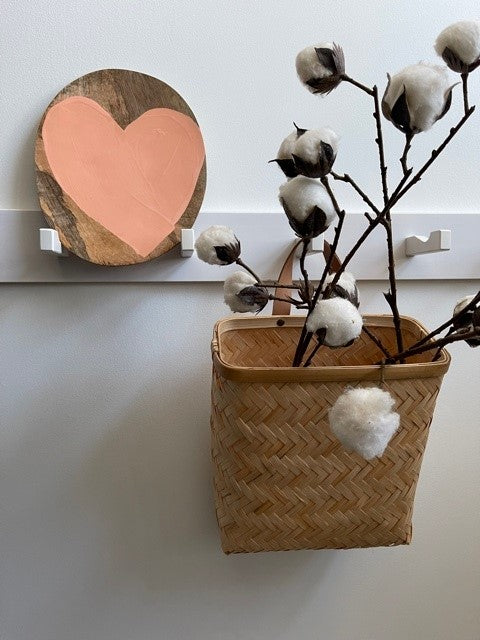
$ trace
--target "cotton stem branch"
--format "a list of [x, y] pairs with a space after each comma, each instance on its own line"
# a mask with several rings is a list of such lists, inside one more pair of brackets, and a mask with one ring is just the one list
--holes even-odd
[[363, 84], [357, 81], [345, 74], [342, 75], [342, 80], [350, 83], [363, 91], [369, 95], [372, 96], [374, 95], [374, 90]]
[[286, 302], [290, 304], [292, 304], [298, 309], [305, 309], [309, 307], [305, 305], [304, 306], [304, 302], [300, 300], [296, 300], [292, 298], [288, 297], [288, 298], [277, 296], [276, 296], [272, 294], [268, 296], [268, 300]]
[[252, 275], [255, 279], [258, 284], [262, 284], [261, 280], [255, 272], [246, 264], [241, 260], [241, 258], [236, 259], [236, 264], [240, 266]]
[[350, 184], [372, 211], [378, 215], [380, 211], [367, 195], [358, 185], [350, 175], [348, 174], [341, 175], [331, 171], [331, 174], [334, 179], [338, 181], [342, 181]]
[[390, 307], [392, 312], [398, 351], [402, 352], [404, 348], [403, 345], [403, 339], [401, 327], [401, 321], [398, 306], [397, 288], [395, 268], [395, 260], [393, 242], [393, 236], [391, 216], [390, 210], [388, 210], [382, 223], [385, 228], [387, 237], [388, 266], [390, 290], [385, 296], [386, 300]]
[[463, 97], [464, 111], [465, 115], [467, 114], [469, 110], [468, 89], [468, 79], [469, 73], [468, 71], [461, 74], [462, 81]]
[[445, 337], [420, 346], [413, 347], [413, 346], [403, 352], [393, 356], [387, 360], [387, 364], [392, 364], [397, 361], [418, 355], [427, 351], [441, 349], [451, 343], [473, 339], [480, 337], [480, 328], [475, 328], [475, 329], [464, 331], [460, 331], [450, 334]]
[[384, 206], [386, 206], [388, 199], [387, 168], [385, 161], [382, 127], [381, 122], [381, 116], [380, 105], [377, 86], [375, 85], [371, 88], [357, 81], [345, 74], [344, 73], [341, 79], [352, 84], [372, 97], [374, 101], [374, 111], [373, 115], [375, 119], [377, 132], [375, 140], [378, 147], [382, 186]]
[[319, 284], [315, 292], [313, 300], [313, 309], [321, 293], [327, 277], [330, 271], [338, 246], [345, 218], [345, 211], [341, 209], [332, 190], [327, 177], [326, 176], [322, 179], [322, 183], [327, 191], [332, 201], [333, 205], [338, 217], [338, 223], [336, 227], [333, 241], [330, 248], [330, 253], [326, 261], [325, 266], [320, 279]]
[[428, 342], [437, 335], [443, 331], [451, 326], [455, 322], [459, 320], [469, 312], [474, 310], [480, 302], [480, 290], [474, 297], [470, 303], [464, 307], [461, 311], [454, 315], [448, 320], [432, 331], [427, 335], [413, 345], [412, 344], [412, 348], [418, 347]]
[[310, 288], [309, 279], [308, 273], [306, 269], [305, 262], [308, 250], [310, 243], [310, 239], [305, 239], [304, 237], [302, 251], [299, 264], [300, 264], [300, 270], [302, 274], [304, 281], [305, 291], [305, 295], [308, 307], [311, 308]]
[[305, 322], [302, 328], [302, 330], [295, 354], [292, 366], [295, 367], [299, 367], [301, 363], [306, 350], [313, 334], [307, 331]]
[[323, 344], [322, 342], [318, 341], [305, 362], [303, 366], [305, 367], [309, 367], [314, 357]]
[[[335, 229], [334, 239], [330, 248], [330, 253], [326, 261], [325, 266], [311, 302], [310, 313], [314, 308], [320, 296], [327, 277], [330, 271], [338, 245], [342, 230], [345, 218], [345, 211], [341, 209], [332, 190], [327, 177], [326, 176], [321, 180], [330, 197], [333, 205], [338, 217], [338, 223]], [[312, 334], [307, 332], [304, 325], [297, 347], [293, 363], [293, 366], [300, 366], [311, 340]]]
[[430, 157], [420, 169], [403, 188], [397, 195], [395, 201], [398, 202], [414, 185], [420, 181], [423, 175], [438, 157], [453, 138], [474, 112], [475, 106], [468, 108], [464, 115], [456, 126], [452, 127], [448, 135], [439, 147], [433, 150]]
[[449, 134], [438, 148], [432, 151], [430, 158], [421, 168], [410, 181], [408, 181], [413, 171], [410, 167], [408, 171], [401, 179], [399, 183], [389, 199], [388, 203], [376, 218], [374, 218], [367, 228], [362, 234], [345, 258], [332, 283], [333, 285], [337, 283], [339, 278], [359, 249], [374, 230], [382, 221], [387, 214], [410, 189], [420, 180], [423, 175], [438, 157], [471, 116], [475, 109], [473, 105], [461, 119], [456, 126], [451, 128]]
[[383, 344], [379, 338], [364, 325], [363, 324], [362, 330], [387, 358], [391, 358], [392, 356], [385, 346]]
[[387, 173], [387, 167], [385, 161], [385, 156], [384, 149], [380, 107], [377, 87], [376, 84], [373, 88], [372, 92], [375, 107], [374, 116], [376, 122], [377, 134], [375, 141], [377, 143], [379, 154], [379, 159], [381, 175], [384, 206], [387, 206], [389, 198], [388, 194]]
[[275, 288], [288, 289], [299, 290], [303, 287], [299, 284], [283, 284], [277, 281], [265, 280], [266, 281], [261, 281], [260, 285], [266, 288]]
[[407, 164], [408, 155], [411, 145], [413, 138], [413, 134], [407, 133], [405, 136], [405, 144], [402, 156], [401, 156], [400, 161], [402, 168], [404, 176], [410, 171]]

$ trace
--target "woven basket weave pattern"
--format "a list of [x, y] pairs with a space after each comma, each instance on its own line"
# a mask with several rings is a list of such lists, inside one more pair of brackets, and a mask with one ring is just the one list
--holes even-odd
[[[348, 384], [342, 381], [284, 382], [260, 381], [238, 381], [226, 378], [214, 368], [212, 390], [212, 447], [216, 509], [223, 549], [227, 553], [299, 549], [348, 548], [406, 544], [410, 541], [413, 500], [432, 415], [444, 372], [426, 377], [385, 381], [385, 387], [396, 399], [396, 410], [401, 414], [401, 427], [390, 443], [381, 459], [366, 461], [355, 453], [348, 453], [331, 433], [328, 426], [328, 411]], [[299, 327], [226, 330], [220, 340], [220, 357], [231, 365], [234, 361], [240, 366], [288, 366], [298, 337]], [[316, 363], [329, 366], [334, 362], [351, 365], [372, 363], [379, 359], [378, 349], [369, 340], [362, 337], [354, 350], [326, 350]], [[374, 328], [387, 346], [394, 348], [392, 329]], [[418, 331], [412, 329], [405, 334], [407, 344], [418, 337]]]

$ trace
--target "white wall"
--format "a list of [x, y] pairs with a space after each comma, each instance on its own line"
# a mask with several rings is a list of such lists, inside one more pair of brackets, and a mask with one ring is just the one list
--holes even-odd
[[[219, 285], [1, 286], [0, 290], [0, 543], [1, 547], [0, 636], [4, 640], [406, 640], [478, 640], [480, 633], [478, 595], [480, 586], [478, 461], [479, 443], [478, 353], [458, 344], [451, 351], [455, 359], [440, 396], [417, 495], [413, 545], [403, 548], [339, 552], [333, 551], [224, 557], [220, 551], [211, 497], [209, 455], [209, 339], [214, 320], [225, 314]], [[205, 211], [273, 210], [279, 174], [265, 164], [293, 119], [307, 126], [326, 122], [342, 132], [343, 145], [338, 167], [353, 171], [367, 188], [376, 180], [376, 160], [370, 138], [369, 103], [345, 86], [323, 101], [311, 97], [297, 83], [291, 62], [298, 48], [321, 39], [334, 39], [344, 45], [351, 74], [368, 83], [384, 81], [384, 72], [432, 55], [431, 44], [440, 28], [458, 18], [478, 17], [474, 1], [442, 2], [318, 2], [309, 1], [175, 2], [108, 0], [70, 2], [11, 0], [3, 6], [4, 37], [0, 40], [2, 126], [0, 168], [0, 208], [36, 209], [32, 156], [33, 131], [42, 111], [56, 91], [77, 76], [97, 68], [112, 66], [140, 69], [168, 81], [189, 100], [203, 128], [208, 152], [209, 181]], [[402, 209], [417, 211], [478, 211], [478, 116], [468, 133], [464, 133]], [[479, 283], [454, 282], [434, 284], [421, 282], [401, 285], [401, 310], [432, 326], [448, 314], [452, 302]], [[364, 311], [386, 310], [380, 291], [385, 283], [363, 283], [362, 298]], [[413, 158], [425, 157], [429, 145], [440, 139], [451, 123], [443, 121], [421, 139]], [[399, 134], [388, 128], [387, 138], [398, 157]], [[359, 204], [345, 191], [345, 204], [358, 210]], [[472, 96], [479, 96], [479, 78], [473, 79]]]

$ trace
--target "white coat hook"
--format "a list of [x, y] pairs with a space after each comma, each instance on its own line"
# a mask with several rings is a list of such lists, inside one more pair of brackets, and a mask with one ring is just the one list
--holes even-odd
[[39, 233], [40, 249], [47, 252], [52, 253], [60, 257], [65, 257], [69, 255], [67, 250], [63, 247], [60, 241], [58, 233], [55, 229], [47, 228], [40, 228]]
[[190, 229], [181, 229], [181, 257], [188, 258], [192, 256], [194, 252], [195, 237], [194, 230], [189, 228]]
[[440, 229], [431, 232], [429, 237], [421, 236], [411, 236], [406, 238], [405, 243], [405, 252], [406, 256], [414, 256], [419, 254], [446, 251], [451, 250], [451, 231], [447, 229]]
[[323, 233], [311, 240], [309, 248], [309, 253], [323, 252], [324, 248], [324, 235]]
[[[307, 255], [316, 253], [323, 252], [324, 248], [324, 235], [323, 233], [318, 236], [311, 239], [308, 249]], [[297, 248], [295, 255], [299, 258], [302, 253], [302, 243], [300, 242]]]

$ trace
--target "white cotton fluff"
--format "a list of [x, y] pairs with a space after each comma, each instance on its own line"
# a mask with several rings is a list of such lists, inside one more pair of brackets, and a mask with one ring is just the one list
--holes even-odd
[[257, 282], [253, 276], [247, 272], [241, 271], [237, 271], [226, 277], [224, 284], [224, 300], [233, 312], [245, 313], [258, 310], [256, 306], [246, 304], [238, 295], [244, 288], [257, 285]]
[[432, 65], [425, 63], [419, 63], [405, 68], [390, 78], [383, 100], [391, 111], [405, 89], [411, 129], [416, 132], [422, 132], [430, 129], [439, 117], [443, 114], [451, 88], [446, 67]]
[[339, 397], [329, 412], [329, 419], [330, 429], [346, 449], [355, 451], [366, 460], [382, 456], [389, 442], [398, 429], [400, 422], [400, 415], [392, 410], [395, 402], [390, 393], [374, 387], [348, 389]]
[[331, 146], [335, 157], [338, 150], [338, 136], [332, 129], [325, 127], [326, 128], [308, 130], [294, 140], [293, 153], [304, 161], [313, 164], [318, 163], [319, 155], [323, 153], [321, 143], [324, 142]]
[[195, 249], [199, 259], [209, 264], [216, 265], [224, 265], [228, 263], [219, 259], [215, 249], [216, 246], [235, 246], [239, 243], [232, 229], [222, 225], [213, 225], [200, 234], [195, 243]]
[[321, 329], [326, 329], [326, 334], [324, 340], [324, 344], [331, 347], [341, 347], [356, 339], [360, 334], [362, 330], [363, 322], [362, 318], [356, 307], [350, 302], [344, 298], [336, 297], [338, 298], [320, 299], [307, 319], [306, 326], [307, 332], [314, 333]]
[[299, 133], [295, 130], [284, 139], [281, 144], [278, 151], [276, 159], [292, 159], [292, 155], [294, 147], [296, 141]]
[[325, 42], [314, 46], [309, 46], [305, 48], [297, 54], [295, 63], [297, 73], [300, 79], [307, 87], [311, 92], [315, 92], [314, 88], [307, 85], [306, 83], [313, 78], [325, 78], [333, 75], [332, 70], [324, 66], [319, 60], [315, 49], [320, 48], [333, 49], [333, 43]]
[[[338, 280], [337, 284], [345, 290], [349, 296], [354, 297], [357, 293], [357, 289], [356, 280], [353, 274], [349, 272], [343, 272], [340, 276]], [[332, 281], [337, 274], [333, 273], [327, 276], [323, 288], [324, 291]]]
[[284, 201], [291, 215], [299, 222], [304, 222], [311, 213], [315, 205], [325, 213], [327, 225], [332, 223], [336, 215], [332, 202], [326, 190], [318, 180], [310, 178], [300, 175], [288, 181], [280, 186], [279, 193], [279, 198]]
[[438, 55], [442, 56], [446, 48], [450, 49], [463, 64], [469, 65], [477, 61], [480, 56], [480, 23], [473, 21], [459, 21], [445, 28], [439, 35], [435, 43], [435, 49]]

